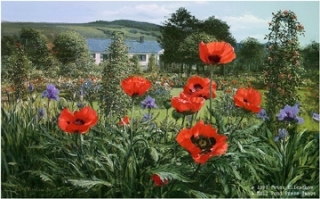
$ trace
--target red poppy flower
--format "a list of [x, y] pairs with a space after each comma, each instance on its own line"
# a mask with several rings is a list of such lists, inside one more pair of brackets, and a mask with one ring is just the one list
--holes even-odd
[[129, 117], [128, 116], [124, 116], [124, 118], [120, 120], [119, 125], [129, 125], [130, 121], [129, 122]]
[[91, 109], [88, 105], [78, 111], [73, 112], [75, 113], [69, 112], [71, 111], [66, 108], [64, 108], [61, 112], [58, 120], [58, 124], [61, 129], [66, 132], [71, 133], [78, 133], [82, 134], [86, 133], [89, 129], [89, 128], [93, 126], [97, 123], [98, 119], [98, 117], [95, 110]]
[[234, 49], [229, 43], [223, 42], [211, 42], [206, 44], [202, 42], [200, 42], [199, 47], [199, 52], [200, 58], [204, 63], [209, 64], [225, 64], [230, 62], [234, 60], [236, 57], [234, 50]]
[[192, 97], [188, 96], [183, 93], [180, 93], [180, 96], [171, 98], [171, 104], [173, 108], [175, 108], [176, 111], [185, 115], [187, 115], [192, 114], [197, 112], [201, 109], [205, 102], [205, 99], [201, 97]]
[[239, 88], [235, 94], [234, 97], [234, 101], [235, 105], [239, 107], [244, 108], [255, 113], [259, 113], [261, 109], [260, 105], [262, 101], [261, 95], [259, 91], [255, 90], [252, 88], [247, 89], [243, 88]]
[[188, 129], [186, 128], [181, 130], [177, 136], [176, 139], [177, 142], [190, 153], [195, 162], [202, 164], [206, 163], [210, 158], [214, 156], [218, 156], [223, 154], [227, 151], [228, 145], [226, 141], [228, 136], [218, 134], [216, 129], [212, 127], [212, 126], [208, 124], [204, 124], [204, 121], [198, 121], [192, 128]]
[[130, 77], [125, 79], [121, 81], [121, 86], [125, 93], [131, 97], [140, 96], [144, 95], [151, 87], [152, 86], [151, 82], [143, 77], [137, 76], [132, 76]]
[[154, 182], [156, 186], [161, 186], [168, 183], [168, 180], [166, 179], [161, 179], [159, 175], [155, 174], [154, 173], [151, 177]]
[[[208, 78], [203, 78], [199, 76], [193, 76], [188, 79], [186, 86], [184, 86], [184, 90], [183, 93], [185, 93], [187, 95], [194, 97], [202, 97], [206, 99], [209, 99], [210, 97], [210, 79]], [[216, 96], [216, 91], [217, 85], [213, 80], [212, 83], [212, 98], [215, 98]]]

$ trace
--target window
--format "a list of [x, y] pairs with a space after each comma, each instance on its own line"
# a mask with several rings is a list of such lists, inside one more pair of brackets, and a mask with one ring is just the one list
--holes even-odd
[[146, 61], [146, 55], [144, 54], [139, 54], [141, 55], [137, 55], [140, 61]]
[[96, 57], [96, 54], [94, 54], [96, 53], [92, 54], [92, 56], [95, 60]]
[[109, 59], [109, 54], [102, 54], [100, 58], [101, 60], [105, 60], [105, 61]]

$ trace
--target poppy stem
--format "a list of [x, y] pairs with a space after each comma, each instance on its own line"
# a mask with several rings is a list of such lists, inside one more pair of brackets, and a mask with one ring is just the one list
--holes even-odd
[[166, 125], [165, 138], [165, 143], [169, 142], [168, 141], [168, 109], [166, 109]]
[[[212, 108], [212, 82], [213, 76], [212, 78], [213, 74], [213, 67], [210, 67], [210, 86], [209, 95], [209, 99], [210, 105], [209, 103], [210, 111], [211, 112], [213, 111]], [[212, 123], [212, 114], [210, 113], [210, 123]]]
[[181, 125], [184, 126], [185, 117], [187, 116], [183, 115], [182, 121]]
[[192, 174], [190, 178], [192, 178], [197, 174], [200, 169], [201, 164], [198, 164], [197, 168], [196, 169], [193, 174]]
[[131, 115], [131, 119], [130, 124], [131, 122], [130, 127], [130, 142], [132, 145], [133, 135], [133, 125], [134, 111], [134, 97], [132, 97], [132, 106]]
[[197, 113], [195, 113], [191, 115], [191, 118], [190, 127], [193, 125], [194, 115]]

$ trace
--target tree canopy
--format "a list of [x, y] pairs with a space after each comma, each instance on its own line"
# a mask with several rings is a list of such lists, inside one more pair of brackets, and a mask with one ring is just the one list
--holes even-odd
[[[226, 41], [232, 45], [236, 45], [236, 41], [233, 37], [229, 31], [229, 26], [224, 22], [214, 17], [210, 17], [206, 20], [202, 21], [196, 18], [188, 11], [184, 8], [179, 8], [175, 13], [171, 14], [171, 17], [163, 23], [163, 25], [160, 29], [161, 35], [158, 39], [158, 41], [164, 50], [163, 61], [169, 63], [197, 63], [196, 59], [190, 57], [195, 55], [195, 52], [198, 48], [198, 42], [207, 38], [213, 39], [206, 42], [209, 42], [215, 40], [222, 41]], [[200, 60], [197, 61], [200, 63]]]
[[58, 34], [53, 43], [54, 45], [53, 49], [54, 53], [58, 59], [61, 63], [66, 64], [71, 62], [75, 62], [81, 58], [88, 57], [89, 55], [89, 51], [88, 46], [84, 37], [83, 37], [78, 33], [74, 31], [66, 31], [59, 34]]

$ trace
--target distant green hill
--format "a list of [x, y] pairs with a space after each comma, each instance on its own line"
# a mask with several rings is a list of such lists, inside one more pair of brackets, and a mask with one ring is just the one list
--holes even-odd
[[111, 38], [112, 32], [117, 31], [123, 32], [125, 39], [139, 40], [140, 36], [144, 36], [144, 40], [157, 40], [157, 38], [160, 34], [160, 26], [155, 24], [145, 22], [141, 22], [129, 20], [102, 21], [98, 21], [86, 23], [49, 23], [43, 22], [39, 23], [27, 22], [1, 22], [1, 35], [19, 35], [22, 28], [32, 28], [44, 33], [51, 42], [59, 32], [70, 30], [74, 30], [78, 32], [86, 38]]

